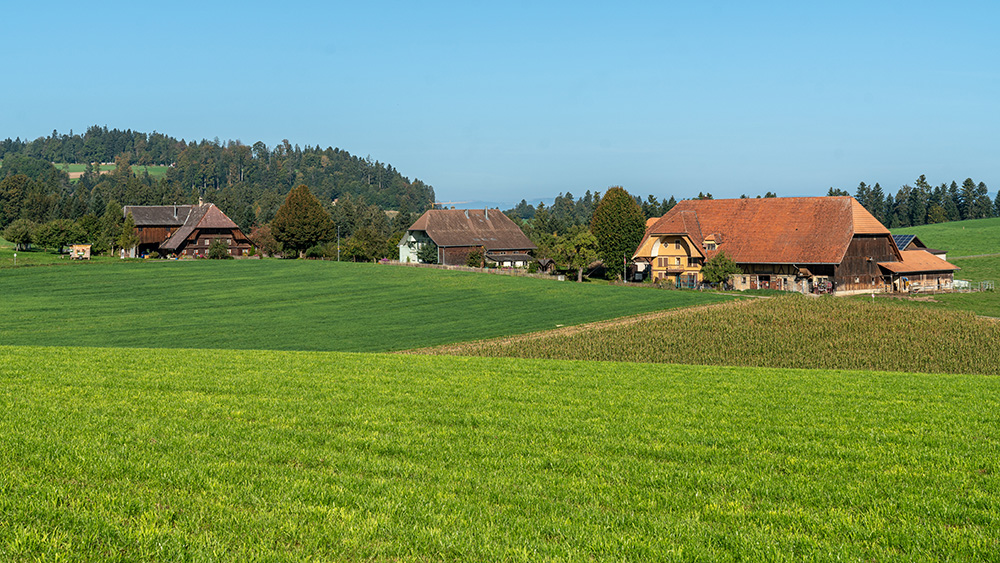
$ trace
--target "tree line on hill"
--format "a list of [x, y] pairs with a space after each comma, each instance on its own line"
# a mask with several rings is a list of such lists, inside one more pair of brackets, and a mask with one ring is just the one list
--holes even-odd
[[[987, 184], [968, 178], [960, 185], [954, 181], [933, 187], [927, 182], [925, 175], [921, 175], [912, 186], [904, 185], [894, 194], [885, 192], [877, 182], [871, 187], [864, 182], [860, 183], [853, 197], [887, 228], [907, 227], [963, 220], [987, 218], [1000, 216], [1000, 191], [991, 201]], [[827, 196], [850, 196], [847, 191], [830, 187]]]
[[[259, 141], [250, 146], [237, 141], [212, 141], [188, 142], [160, 134], [93, 126], [83, 135], [53, 133], [30, 142], [8, 138], [0, 143], [0, 178], [22, 173], [32, 180], [21, 200], [10, 198], [16, 194], [0, 194], [0, 205], [5, 211], [0, 221], [13, 215], [40, 222], [62, 218], [76, 220], [86, 214], [101, 214], [111, 199], [126, 205], [193, 204], [201, 197], [214, 203], [243, 229], [270, 221], [291, 188], [306, 183], [319, 199], [333, 201], [345, 197], [388, 210], [421, 211], [430, 208], [434, 200], [433, 188], [418, 179], [410, 180], [388, 164], [355, 156], [338, 148], [301, 147], [286, 140], [272, 148]], [[76, 183], [55, 164], [85, 164], [87, 168]], [[153, 177], [146, 172], [131, 173], [131, 166], [168, 166], [165, 175]], [[101, 173], [101, 162], [127, 167], [121, 174]]]
[[[386, 248], [385, 241], [398, 232], [400, 224], [433, 205], [434, 188], [417, 179], [411, 181], [389, 165], [333, 148], [292, 146], [287, 140], [272, 148], [259, 141], [249, 147], [237, 141], [212, 141], [188, 142], [155, 132], [151, 134], [93, 126], [83, 135], [57, 133], [28, 142], [17, 139], [0, 141], [0, 230], [20, 221], [14, 231], [22, 242], [46, 248], [58, 248], [68, 241], [92, 244], [97, 254], [119, 247], [123, 205], [195, 204], [201, 199], [214, 203], [248, 234], [271, 222], [293, 186], [307, 183], [337, 224], [341, 238], [352, 243], [355, 253], [371, 253], [375, 247]], [[82, 176], [72, 180], [64, 167], [69, 164], [86, 164]], [[165, 174], [151, 175], [137, 166], [167, 166]]]

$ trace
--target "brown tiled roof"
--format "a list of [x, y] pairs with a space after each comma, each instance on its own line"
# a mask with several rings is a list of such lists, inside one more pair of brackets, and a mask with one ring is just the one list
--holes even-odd
[[186, 205], [173, 205], [169, 206], [123, 206], [123, 217], [131, 213], [136, 226], [138, 227], [155, 226], [178, 226], [184, 224], [191, 210], [198, 206]]
[[[687, 234], [701, 253], [709, 257], [721, 251], [738, 263], [777, 264], [840, 264], [853, 236], [857, 234], [889, 235], [889, 231], [851, 197], [807, 197], [803, 198], [771, 198], [704, 200], [683, 200], [647, 230], [646, 237], [674, 234]], [[715, 251], [705, 251], [701, 245], [708, 235], [721, 242]]]
[[498, 210], [429, 210], [410, 226], [409, 231], [425, 231], [438, 247], [481, 246], [488, 250], [527, 250], [537, 248], [508, 217]]
[[879, 266], [891, 272], [899, 274], [906, 273], [955, 271], [961, 269], [924, 250], [919, 250], [913, 250], [901, 251], [903, 260], [900, 262], [878, 262]]

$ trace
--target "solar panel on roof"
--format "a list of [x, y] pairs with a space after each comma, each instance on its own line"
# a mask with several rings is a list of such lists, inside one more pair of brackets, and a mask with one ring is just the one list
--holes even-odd
[[901, 250], [905, 249], [916, 236], [911, 234], [902, 234], [898, 235], [892, 235], [893, 238], [898, 248]]

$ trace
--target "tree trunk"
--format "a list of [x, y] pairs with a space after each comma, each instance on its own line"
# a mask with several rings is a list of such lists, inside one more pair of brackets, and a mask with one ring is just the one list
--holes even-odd
[[577, 280], [578, 282], [582, 282], [583, 274], [583, 269], [584, 268], [580, 267], [577, 272]]

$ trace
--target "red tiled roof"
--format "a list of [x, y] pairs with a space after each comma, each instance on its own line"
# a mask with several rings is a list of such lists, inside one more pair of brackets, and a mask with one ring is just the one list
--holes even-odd
[[903, 260], [900, 262], [879, 262], [878, 265], [883, 268], [897, 274], [907, 273], [928, 272], [955, 271], [961, 269], [924, 250], [919, 250], [913, 250], [901, 251]]
[[498, 210], [484, 210], [472, 209], [468, 210], [443, 209], [427, 211], [415, 222], [410, 226], [409, 231], [425, 231], [438, 247], [481, 246], [488, 250], [527, 250], [537, 248], [508, 217]]
[[[704, 200], [685, 200], [680, 202], [647, 230], [646, 237], [675, 234], [687, 234], [701, 252], [709, 257], [721, 251], [738, 263], [777, 264], [840, 264], [853, 236], [857, 234], [889, 235], [889, 231], [851, 197], [805, 197], [801, 198], [771, 198]], [[701, 245], [707, 236], [714, 236], [720, 243], [715, 251], [705, 252]]]

